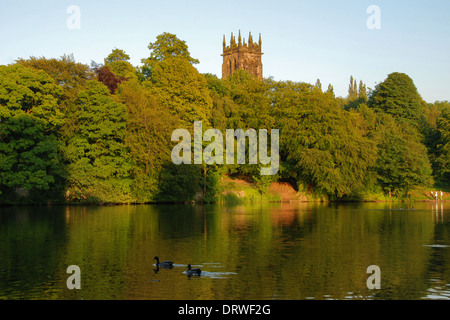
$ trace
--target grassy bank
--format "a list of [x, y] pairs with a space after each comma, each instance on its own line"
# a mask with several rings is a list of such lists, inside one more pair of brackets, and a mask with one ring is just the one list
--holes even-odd
[[306, 190], [296, 190], [289, 182], [273, 182], [265, 193], [260, 193], [254, 185], [244, 180], [225, 177], [222, 181], [222, 191], [217, 200], [219, 203], [235, 203], [258, 202], [278, 202], [282, 201], [289, 202], [318, 202], [341, 201], [366, 202], [393, 202], [416, 201], [435, 201], [434, 192], [439, 191], [439, 201], [441, 198], [440, 191], [442, 191], [444, 200], [450, 201], [450, 187], [442, 184], [438, 184], [432, 187], [413, 189], [408, 195], [394, 196], [390, 196], [380, 191], [363, 192], [352, 197], [341, 199], [334, 199], [325, 194], [321, 194]]
[[165, 201], [156, 201], [148, 203], [135, 202], [129, 201], [112, 203], [105, 203], [94, 197], [87, 197], [83, 196], [67, 198], [63, 200], [45, 203], [41, 203], [36, 199], [24, 196], [16, 198], [9, 203], [4, 203], [1, 205], [90, 205], [94, 206], [111, 205], [136, 204], [185, 203], [203, 203], [201, 202], [227, 204], [277, 202], [399, 202], [422, 201], [435, 201], [435, 197], [434, 193], [438, 191], [440, 201], [441, 198], [440, 191], [442, 191], [444, 201], [450, 201], [450, 187], [444, 184], [437, 184], [431, 187], [419, 188], [410, 191], [408, 195], [399, 196], [387, 195], [380, 190], [366, 191], [351, 197], [337, 199], [331, 197], [326, 194], [314, 192], [305, 187], [304, 189], [297, 190], [293, 184], [288, 182], [275, 182], [271, 184], [262, 192], [258, 186], [251, 182], [238, 178], [234, 178], [224, 175], [220, 180], [219, 184], [215, 190], [215, 194], [213, 198], [203, 198], [202, 192], [198, 192], [191, 201], [173, 199]]

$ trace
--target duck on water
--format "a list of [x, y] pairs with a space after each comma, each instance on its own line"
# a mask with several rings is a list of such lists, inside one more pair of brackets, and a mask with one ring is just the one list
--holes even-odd
[[160, 257], [156, 256], [155, 255], [154, 260], [156, 260], [156, 265], [157, 267], [166, 268], [172, 268], [173, 266], [173, 262], [171, 261], [165, 261], [161, 262], [160, 263], [159, 258]]
[[191, 265], [189, 264], [188, 264], [186, 272], [188, 276], [200, 276], [201, 274], [201, 269], [197, 268], [192, 269]]

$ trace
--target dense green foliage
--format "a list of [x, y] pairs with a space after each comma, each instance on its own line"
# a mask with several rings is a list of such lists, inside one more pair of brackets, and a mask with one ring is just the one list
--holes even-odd
[[415, 128], [404, 123], [397, 123], [394, 118], [388, 115], [381, 115], [379, 121], [377, 130], [379, 151], [376, 169], [378, 176], [379, 183], [385, 192], [393, 192], [396, 196], [400, 193], [407, 193], [414, 186], [428, 185], [432, 184], [431, 176], [432, 172], [425, 145], [422, 144], [419, 138], [420, 134]]
[[[60, 184], [61, 176], [64, 176], [63, 169], [58, 151], [58, 142], [55, 134], [64, 123], [64, 116], [58, 103], [62, 92], [61, 88], [55, 84], [52, 78], [44, 72], [18, 65], [11, 66], [0, 66], [0, 176], [0, 190], [2, 202], [13, 203], [24, 197], [38, 198], [52, 189], [58, 190], [64, 188]], [[44, 196], [39, 200], [44, 200]]]
[[423, 114], [425, 104], [418, 92], [411, 78], [406, 75], [401, 73], [391, 73], [385, 81], [379, 84], [375, 89], [369, 100], [369, 105], [378, 110], [394, 116], [399, 119], [404, 119], [414, 124], [418, 122]]
[[128, 114], [125, 106], [113, 100], [106, 87], [97, 81], [92, 80], [88, 82], [86, 89], [80, 92], [74, 106], [72, 115], [76, 119], [75, 130], [67, 137], [67, 142], [63, 150], [69, 174], [68, 181], [68, 196], [78, 199], [88, 199], [92, 201], [109, 202], [125, 202], [130, 201], [131, 181], [130, 175], [131, 163], [128, 159], [127, 150], [125, 146], [125, 134]]
[[[351, 76], [348, 98], [335, 97], [331, 85], [324, 92], [319, 79], [314, 85], [289, 81], [257, 80], [244, 70], [238, 70], [232, 77], [222, 80], [211, 74], [200, 74], [194, 66], [199, 61], [191, 57], [186, 43], [170, 33], [165, 33], [149, 44], [150, 54], [139, 68], [131, 65], [129, 56], [117, 47], [104, 60], [104, 65], [93, 63], [90, 67], [74, 61], [73, 56], [64, 56], [58, 59], [35, 58], [19, 59], [15, 64], [0, 67], [0, 203], [65, 202], [111, 203], [138, 203], [164, 201], [216, 200], [222, 190], [220, 181], [225, 174], [238, 176], [250, 182], [262, 196], [273, 181], [290, 181], [300, 190], [333, 200], [364, 199], [364, 193], [383, 193], [390, 196], [407, 196], [415, 187], [432, 187], [434, 180], [447, 185], [450, 179], [450, 102], [424, 103], [411, 78], [401, 73], [392, 73], [372, 91]], [[260, 176], [260, 165], [248, 164], [248, 147], [246, 165], [174, 165], [171, 160], [171, 151], [175, 144], [170, 137], [175, 129], [184, 128], [193, 133], [193, 121], [202, 121], [204, 130], [214, 127], [224, 133], [226, 129], [280, 129], [280, 170], [275, 176]]]

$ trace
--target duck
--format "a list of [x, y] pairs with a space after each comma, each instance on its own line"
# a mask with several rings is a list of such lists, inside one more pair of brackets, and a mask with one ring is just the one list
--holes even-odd
[[171, 261], [167, 261], [161, 262], [160, 263], [159, 258], [160, 257], [156, 256], [155, 255], [154, 260], [158, 261], [156, 263], [156, 265], [159, 269], [159, 267], [164, 268], [172, 268], [173, 266], [173, 262]]
[[193, 269], [192, 268], [190, 264], [188, 264], [186, 274], [187, 272], [188, 276], [200, 276], [201, 272], [201, 269], [197, 268]]
[[158, 265], [156, 265], [156, 269], [153, 269], [154, 273], [157, 274], [158, 273], [160, 269]]

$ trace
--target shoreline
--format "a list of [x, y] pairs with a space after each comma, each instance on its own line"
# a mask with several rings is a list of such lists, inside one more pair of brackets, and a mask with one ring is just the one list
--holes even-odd
[[[202, 205], [206, 204], [227, 205], [233, 205], [261, 203], [352, 203], [395, 203], [418, 202], [443, 203], [450, 202], [450, 192], [443, 192], [444, 199], [440, 199], [436, 200], [429, 195], [433, 192], [436, 192], [435, 188], [419, 188], [411, 191], [408, 196], [390, 197], [380, 192], [371, 192], [367, 191], [351, 197], [338, 199], [333, 199], [330, 195], [316, 193], [309, 191], [304, 191], [296, 190], [291, 183], [284, 181], [272, 182], [267, 188], [265, 192], [258, 190], [251, 182], [238, 178], [232, 178], [228, 176], [223, 176], [218, 193], [213, 199], [204, 199], [203, 194], [196, 194], [195, 199], [174, 201], [166, 200], [160, 200], [140, 202], [119, 202], [77, 201], [63, 200], [44, 203], [36, 203], [28, 202], [5, 204], [0, 204], [0, 207], [25, 206], [39, 207], [48, 206], [90, 206], [94, 207], [111, 206], [118, 206], [159, 205]], [[443, 190], [447, 190], [446, 186]]]
[[15, 207], [56, 207], [60, 206], [87, 207], [97, 207], [142, 206], [155, 206], [200, 205], [239, 205], [262, 204], [324, 204], [328, 203], [339, 204], [352, 204], [379, 203], [412, 203], [410, 202], [419, 203], [450, 203], [450, 200], [432, 200], [413, 199], [409, 200], [364, 200], [360, 201], [340, 200], [316, 200], [318, 201], [310, 200], [291, 200], [269, 201], [247, 201], [243, 200], [239, 202], [215, 202], [193, 201], [167, 202], [155, 202], [133, 203], [72, 203], [74, 202], [60, 203], [34, 204], [29, 203], [27, 204], [23, 203], [13, 204], [0, 204], [0, 208]]

